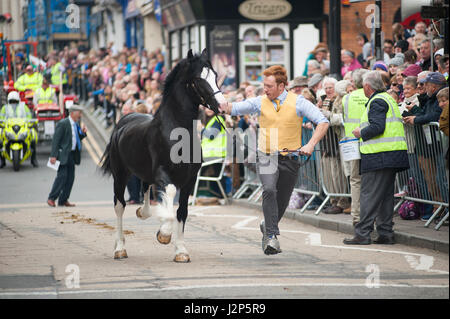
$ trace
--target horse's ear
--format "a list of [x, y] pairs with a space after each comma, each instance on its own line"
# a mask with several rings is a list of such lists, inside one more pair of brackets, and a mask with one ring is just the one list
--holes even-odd
[[202, 54], [201, 54], [204, 59], [207, 59], [208, 57], [207, 50], [205, 49], [207, 48], [203, 49]]
[[192, 50], [191, 48], [188, 52], [187, 58], [190, 59], [192, 59], [194, 57], [193, 54]]

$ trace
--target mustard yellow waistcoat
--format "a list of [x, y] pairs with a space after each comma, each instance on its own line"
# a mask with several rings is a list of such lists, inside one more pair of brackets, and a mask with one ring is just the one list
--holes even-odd
[[295, 150], [301, 148], [303, 118], [299, 117], [296, 112], [296, 105], [297, 95], [289, 91], [283, 104], [281, 104], [279, 109], [277, 112], [272, 102], [265, 94], [262, 98], [261, 105], [261, 112], [259, 118], [259, 125], [260, 125], [258, 141], [259, 151], [266, 153], [274, 153], [282, 150], [286, 148], [290, 150]]

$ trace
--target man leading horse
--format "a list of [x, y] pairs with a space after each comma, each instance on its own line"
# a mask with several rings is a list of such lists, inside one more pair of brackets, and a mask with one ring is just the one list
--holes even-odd
[[[271, 66], [263, 72], [264, 76], [264, 88], [265, 96], [248, 99], [242, 102], [232, 103], [225, 102], [220, 104], [220, 111], [233, 116], [254, 113], [259, 114], [258, 161], [257, 166], [259, 175], [263, 188], [263, 206], [264, 219], [259, 226], [263, 234], [262, 247], [265, 254], [279, 254], [281, 250], [277, 235], [280, 235], [278, 225], [289, 203], [290, 197], [297, 181], [300, 164], [298, 160], [301, 155], [311, 156], [317, 143], [326, 135], [329, 123], [317, 107], [302, 96], [287, 91], [286, 87], [288, 83], [286, 70], [281, 66]], [[311, 121], [317, 125], [310, 141], [305, 145], [301, 144], [301, 137], [303, 117], [307, 117]]]

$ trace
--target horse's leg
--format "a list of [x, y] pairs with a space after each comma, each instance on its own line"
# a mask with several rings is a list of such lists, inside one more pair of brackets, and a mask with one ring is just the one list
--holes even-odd
[[157, 240], [162, 244], [170, 244], [173, 228], [173, 223], [175, 219], [175, 214], [173, 204], [174, 199], [176, 195], [176, 188], [173, 184], [169, 184], [164, 188], [166, 192], [161, 192], [162, 201], [162, 205], [157, 205], [157, 214], [161, 221], [161, 225], [159, 230], [157, 234]]
[[144, 205], [142, 208], [140, 207], [136, 210], [136, 214], [138, 218], [144, 220], [150, 217], [151, 217], [150, 206], [150, 193], [151, 187], [145, 183], [144, 182], [144, 187], [148, 187], [147, 188], [144, 193]]
[[127, 180], [127, 178], [123, 179], [124, 178], [114, 178], [114, 207], [117, 219], [117, 224], [115, 244], [114, 255], [114, 259], [118, 259], [127, 258], [127, 253], [124, 247], [125, 243], [125, 240], [123, 232], [123, 214], [125, 209], [126, 203], [124, 198], [124, 194]]
[[188, 214], [188, 202], [190, 194], [193, 188], [198, 174], [194, 174], [194, 176], [188, 184], [182, 188], [181, 188], [179, 200], [179, 207], [177, 211], [177, 219], [173, 222], [176, 230], [175, 247], [175, 255], [174, 260], [175, 262], [184, 263], [190, 262], [189, 254], [185, 246], [184, 235], [184, 229]]

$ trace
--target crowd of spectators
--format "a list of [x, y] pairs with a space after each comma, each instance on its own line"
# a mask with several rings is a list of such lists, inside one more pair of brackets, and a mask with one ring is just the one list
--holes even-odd
[[[304, 74], [291, 80], [288, 89], [302, 95], [318, 107], [330, 121], [333, 128], [322, 142], [322, 149], [330, 155], [331, 162], [326, 164], [329, 175], [338, 177], [328, 179], [327, 189], [334, 192], [348, 192], [344, 185], [337, 185], [335, 181], [345, 174], [343, 165], [339, 164], [337, 144], [342, 135], [339, 130], [342, 126], [342, 98], [355, 89], [351, 73], [360, 68], [379, 71], [386, 86], [386, 90], [397, 102], [406, 123], [414, 124], [415, 119], [426, 117], [428, 121], [438, 122], [442, 107], [446, 107], [440, 122], [441, 127], [448, 135], [448, 103], [434, 103], [431, 107], [423, 85], [419, 80], [433, 70], [445, 76], [448, 82], [449, 57], [444, 52], [444, 41], [433, 23], [427, 27], [425, 23], [419, 21], [413, 30], [405, 30], [401, 24], [392, 25], [392, 38], [384, 40], [383, 46], [384, 56], [382, 60], [375, 60], [373, 42], [365, 34], [359, 33], [355, 40], [361, 51], [355, 52], [344, 48], [341, 53], [341, 79], [336, 79], [330, 76], [330, 54], [326, 43], [319, 43], [309, 55], [305, 63]], [[164, 54], [159, 50], [150, 52], [127, 48], [117, 51], [111, 44], [108, 48], [81, 52], [76, 48], [66, 48], [62, 51], [49, 53], [48, 59], [53, 57], [62, 62], [69, 77], [68, 86], [81, 95], [85, 94], [93, 103], [94, 108], [102, 107], [107, 117], [108, 126], [115, 124], [121, 116], [134, 112], [154, 114], [160, 105], [164, 79], [170, 70], [164, 63]], [[257, 85], [249, 82], [243, 82], [234, 90], [228, 90], [223, 93], [230, 103], [265, 94], [261, 83]], [[259, 120], [255, 114], [241, 117], [225, 117], [228, 127], [257, 130]], [[347, 198], [337, 198], [332, 204], [341, 208], [338, 212], [349, 211], [349, 204]], [[242, 180], [242, 174], [233, 177], [233, 189], [237, 190]], [[205, 114], [201, 111], [201, 118], [205, 126]], [[303, 126], [311, 128], [306, 118]], [[433, 116], [424, 116], [428, 112], [433, 112]]]

